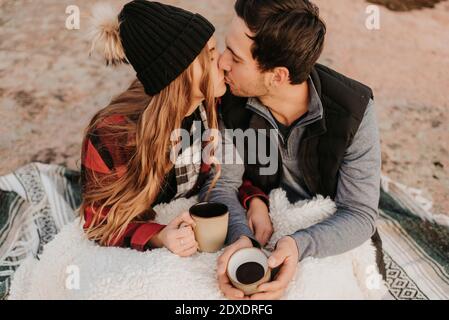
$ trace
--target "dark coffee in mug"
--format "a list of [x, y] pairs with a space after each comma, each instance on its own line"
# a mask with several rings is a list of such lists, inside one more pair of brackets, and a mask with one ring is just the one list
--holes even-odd
[[271, 273], [271, 269], [268, 265], [268, 258], [266, 254], [263, 250], [253, 247], [248, 248], [242, 248], [233, 253], [229, 259], [226, 273], [233, 286], [244, 292], [245, 295], [249, 296], [254, 294], [260, 292], [259, 286], [264, 283], [270, 281]]
[[241, 283], [246, 285], [254, 283], [258, 281], [264, 277], [265, 273], [264, 267], [260, 264], [256, 262], [246, 262], [241, 265], [237, 268], [236, 275], [237, 280]]
[[228, 209], [226, 205], [220, 203], [206, 202], [202, 202], [204, 203], [199, 203], [195, 205], [190, 208], [190, 214], [198, 217], [205, 218], [211, 218], [220, 216], [225, 214], [228, 213]]

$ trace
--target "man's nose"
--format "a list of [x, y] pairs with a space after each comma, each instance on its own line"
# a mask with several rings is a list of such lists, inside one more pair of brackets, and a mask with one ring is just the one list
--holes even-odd
[[228, 72], [231, 70], [231, 66], [229, 62], [230, 60], [228, 59], [227, 50], [225, 50], [221, 55], [218, 61], [218, 64], [219, 68], [227, 72]]

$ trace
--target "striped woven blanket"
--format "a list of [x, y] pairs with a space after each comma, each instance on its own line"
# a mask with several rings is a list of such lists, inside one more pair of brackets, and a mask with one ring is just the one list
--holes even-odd
[[[383, 241], [384, 255], [387, 268], [387, 282], [391, 299], [403, 300], [416, 299], [449, 299], [449, 217], [440, 215], [432, 215], [431, 204], [421, 197], [419, 192], [384, 178], [382, 186], [380, 205], [381, 217], [378, 222], [378, 229]], [[44, 245], [51, 241], [61, 228], [78, 216], [77, 209], [81, 201], [79, 173], [60, 166], [32, 163], [0, 178], [0, 299], [6, 299], [13, 274], [23, 260], [30, 255], [38, 258], [42, 252]]]

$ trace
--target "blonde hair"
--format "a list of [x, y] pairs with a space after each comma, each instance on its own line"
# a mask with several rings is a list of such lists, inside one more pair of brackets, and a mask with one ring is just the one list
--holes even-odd
[[[171, 146], [170, 137], [172, 131], [180, 127], [191, 106], [192, 100], [193, 63], [182, 74], [159, 93], [151, 97], [145, 94], [142, 84], [136, 80], [127, 91], [116, 98], [105, 108], [99, 111], [92, 119], [86, 129], [83, 141], [83, 147], [98, 125], [119, 144], [117, 146], [130, 153], [130, 158], [123, 175], [116, 172], [99, 176], [94, 171], [86, 169], [86, 174], [91, 175], [90, 184], [83, 186], [83, 201], [80, 209], [82, 213], [89, 205], [95, 214], [86, 232], [89, 238], [103, 245], [109, 245], [121, 236], [130, 222], [154, 220], [155, 214], [151, 207], [157, 197], [164, 177], [174, 167], [169, 158], [169, 151]], [[120, 37], [118, 19], [115, 13], [106, 20], [103, 12], [101, 17], [97, 16], [92, 48], [101, 44], [107, 64], [117, 65], [126, 61]], [[206, 45], [197, 58], [203, 71], [200, 83], [200, 89], [205, 99], [204, 103], [207, 113], [209, 129], [218, 129], [213, 87], [210, 77], [210, 64], [211, 59], [208, 47]], [[125, 116], [126, 121], [122, 124], [112, 123], [104, 120], [113, 115]], [[100, 215], [107, 208], [107, 215]], [[82, 159], [84, 159], [83, 148]]]

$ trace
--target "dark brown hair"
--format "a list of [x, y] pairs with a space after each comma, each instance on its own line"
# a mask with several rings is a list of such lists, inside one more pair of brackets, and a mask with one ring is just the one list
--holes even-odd
[[258, 63], [260, 70], [265, 72], [278, 67], [286, 67], [289, 71], [291, 84], [299, 84], [306, 81], [311, 72], [312, 68], [320, 56], [323, 49], [326, 30], [325, 23], [319, 18], [319, 8], [307, 0], [237, 0], [235, 4], [235, 10], [238, 16], [243, 20], [254, 35], [251, 39], [255, 42], [251, 49], [253, 57]]

